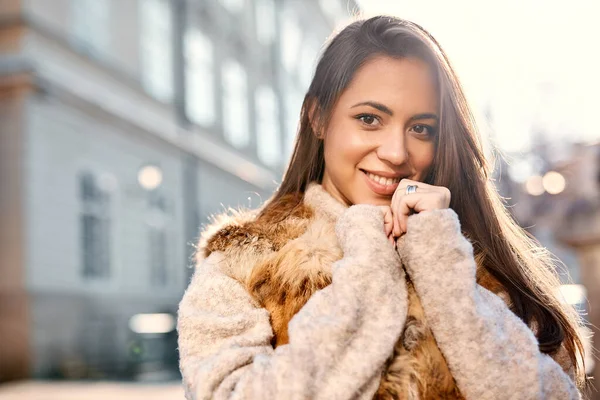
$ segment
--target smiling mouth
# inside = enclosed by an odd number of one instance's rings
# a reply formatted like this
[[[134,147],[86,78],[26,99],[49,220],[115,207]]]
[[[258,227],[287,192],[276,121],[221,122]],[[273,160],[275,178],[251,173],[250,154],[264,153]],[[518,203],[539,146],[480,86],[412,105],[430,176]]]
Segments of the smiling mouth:
[[[387,178],[361,169],[365,177],[368,187],[376,194],[382,196],[389,196],[393,195],[399,184],[401,177]]]
[[[372,173],[368,171],[360,169],[364,173],[365,173],[368,178],[374,182],[384,186],[391,186],[399,183],[402,178],[401,177],[389,178]]]
[[[382,185],[389,186],[396,184],[400,182],[401,178],[387,178],[365,171],[364,171],[367,176],[372,180]]]

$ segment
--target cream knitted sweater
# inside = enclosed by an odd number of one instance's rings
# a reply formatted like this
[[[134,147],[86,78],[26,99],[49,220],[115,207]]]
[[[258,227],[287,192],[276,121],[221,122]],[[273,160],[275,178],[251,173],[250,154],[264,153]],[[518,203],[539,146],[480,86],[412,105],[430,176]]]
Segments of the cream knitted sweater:
[[[224,255],[214,252],[198,266],[180,304],[178,321],[180,364],[187,399],[371,399],[377,389],[385,362],[391,354],[404,326],[407,312],[407,295],[404,265],[422,302],[427,320],[462,394],[468,399],[579,399],[580,395],[573,381],[550,356],[540,353],[536,339],[531,331],[498,297],[477,284],[471,244],[462,236],[457,215],[450,209],[423,212],[408,217],[408,233],[398,241],[397,252],[388,242],[383,231],[383,218],[377,206],[357,205],[347,208],[313,193],[313,205],[336,218],[335,232],[344,257],[332,265],[332,284],[314,294],[288,325],[289,344],[273,349],[271,342],[273,335],[268,312],[259,306],[240,283],[223,272],[220,265]]]

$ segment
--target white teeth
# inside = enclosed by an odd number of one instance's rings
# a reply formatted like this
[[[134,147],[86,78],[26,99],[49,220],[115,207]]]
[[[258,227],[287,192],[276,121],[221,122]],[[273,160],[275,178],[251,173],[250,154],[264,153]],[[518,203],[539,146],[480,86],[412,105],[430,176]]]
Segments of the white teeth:
[[[395,179],[389,178],[381,177],[368,172],[367,174],[370,179],[383,185],[388,186],[398,183],[400,180],[400,178],[393,178]]]

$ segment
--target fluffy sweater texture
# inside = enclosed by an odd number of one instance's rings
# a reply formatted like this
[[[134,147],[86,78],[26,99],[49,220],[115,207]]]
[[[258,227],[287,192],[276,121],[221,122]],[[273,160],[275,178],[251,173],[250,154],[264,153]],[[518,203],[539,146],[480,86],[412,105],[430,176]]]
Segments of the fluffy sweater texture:
[[[377,206],[357,205],[347,208],[331,197],[320,185],[312,183],[300,204],[292,197],[276,206],[271,212],[257,219],[258,209],[221,215],[201,234],[196,271],[180,305],[178,321],[180,364],[187,399],[444,399],[577,399],[581,397],[570,375],[573,369],[563,348],[552,357],[540,352],[534,334],[509,308],[509,300],[499,284],[474,259],[471,245],[461,232],[457,215],[450,209],[428,211],[409,216],[407,232],[393,249],[383,231],[383,217]]]

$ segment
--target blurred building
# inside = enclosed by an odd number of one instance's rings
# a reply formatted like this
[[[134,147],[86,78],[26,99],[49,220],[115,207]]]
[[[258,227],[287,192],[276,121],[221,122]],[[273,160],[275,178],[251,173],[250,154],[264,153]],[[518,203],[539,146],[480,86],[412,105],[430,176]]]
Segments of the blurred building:
[[[176,338],[173,331],[173,315],[191,274],[190,259],[200,224],[224,205],[256,206],[274,190],[293,144],[300,106],[321,46],[334,27],[354,10],[354,3],[343,0],[171,0],[2,0],[0,8],[0,381],[26,377],[107,378],[131,377],[166,370],[177,371]]]
[[[508,198],[508,202],[512,213],[519,222],[523,226],[564,263],[572,280],[582,284],[581,261],[574,245],[581,240],[580,236],[593,236],[592,232],[599,226],[594,219],[594,213],[600,202],[600,144],[561,144],[552,148],[551,143],[540,139],[531,153],[526,156],[528,164],[532,164],[520,181],[511,178],[510,167],[520,168],[521,161],[517,160],[512,167],[503,162],[502,168],[505,172],[499,180],[499,185],[502,195]],[[564,283],[568,283],[569,277],[565,276]]]
[[[579,266],[579,281],[585,289],[582,308],[586,311],[585,317],[589,325],[590,340],[596,348],[600,337],[600,188],[600,143],[593,145],[581,145],[575,146],[572,159],[556,169],[563,174],[569,183],[565,190],[569,199],[568,204],[556,229],[556,237],[562,245],[567,246],[574,252]],[[600,368],[594,367],[598,356],[597,351],[589,346],[586,361],[593,377],[592,384],[596,390],[591,394],[590,399],[600,399],[599,385],[600,379]]]
[[[540,243],[559,259],[563,267],[559,269],[565,300],[580,310],[589,327],[584,334],[593,333],[592,340],[600,336],[600,266],[600,143],[592,144],[576,144],[554,143],[540,137],[531,153],[526,155],[525,168],[522,161],[517,160],[512,167],[518,169],[524,168],[525,174],[513,170],[512,176],[522,175],[522,182],[511,178],[510,174],[505,173],[499,181],[501,193],[507,198],[514,216]],[[594,383],[600,379],[600,368],[594,368],[594,360],[596,356],[592,354],[591,343],[588,339],[587,372],[594,375]],[[510,166],[503,162],[502,170],[510,172]],[[596,392],[592,398],[600,398]]]

